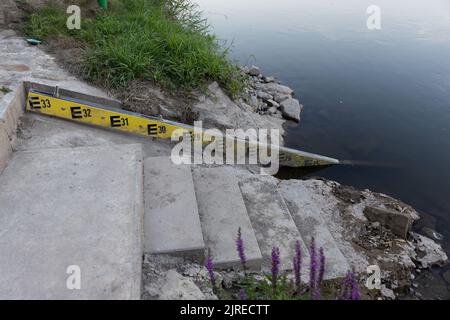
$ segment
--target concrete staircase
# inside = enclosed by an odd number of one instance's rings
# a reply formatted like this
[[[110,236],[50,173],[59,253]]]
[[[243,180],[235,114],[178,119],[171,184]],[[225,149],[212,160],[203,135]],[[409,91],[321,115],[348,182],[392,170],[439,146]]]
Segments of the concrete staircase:
[[[242,172],[230,167],[207,168],[203,167],[175,166],[168,160],[173,145],[169,142],[128,135],[24,112],[26,92],[23,83],[29,81],[65,88],[99,97],[108,98],[107,93],[91,86],[62,70],[51,56],[28,44],[11,30],[0,30],[0,87],[8,88],[11,92],[0,91],[0,299],[139,299],[141,294],[142,253],[165,253],[190,257],[202,262],[208,248],[219,268],[241,267],[235,245],[238,228],[242,231],[249,269],[267,271],[270,267],[270,255],[273,245],[280,248],[283,269],[290,268],[295,241],[299,240],[307,263],[307,247],[311,235],[315,236],[319,244],[324,246],[328,262],[326,278],[343,276],[348,266],[319,212],[313,208],[304,213],[297,209],[309,200],[302,197],[301,186],[280,184],[276,179]],[[78,289],[78,275],[81,281]]]
[[[16,143],[11,143],[11,133],[3,134],[3,163],[6,168],[0,175],[0,299],[45,299],[49,298],[72,299],[139,299],[141,292],[141,266],[143,253],[180,255],[203,262],[207,251],[211,253],[218,268],[241,267],[236,248],[237,230],[241,228],[249,270],[269,271],[271,266],[271,251],[274,246],[280,247],[282,269],[290,269],[296,240],[300,241],[304,257],[305,272],[308,264],[308,246],[313,235],[319,245],[324,247],[327,260],[326,278],[343,277],[350,267],[318,211],[314,209],[303,211],[297,209],[309,199],[303,199],[301,188],[288,181],[278,182],[275,178],[242,172],[232,167],[175,166],[169,159],[171,144],[109,131],[36,115],[24,114]],[[79,266],[81,273],[81,290],[68,290],[67,283],[69,277],[68,266]]]

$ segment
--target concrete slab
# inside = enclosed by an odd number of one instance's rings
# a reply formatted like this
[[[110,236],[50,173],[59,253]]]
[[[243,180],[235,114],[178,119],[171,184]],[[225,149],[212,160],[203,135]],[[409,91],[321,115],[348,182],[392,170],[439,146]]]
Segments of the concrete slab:
[[[16,152],[0,179],[0,299],[139,299],[141,292],[142,236],[143,204],[143,180],[142,153],[140,145],[123,145]],[[71,274],[66,273],[69,266],[79,266],[81,273],[81,290],[68,290],[67,283]]]
[[[267,272],[271,269],[271,256],[272,248],[276,246],[280,249],[281,267],[284,271],[292,269],[292,263],[295,252],[295,244],[298,239],[301,244],[303,259],[306,264],[309,260],[308,251],[281,195],[278,193],[276,184],[273,177],[263,176],[258,176],[244,180],[239,183],[247,210],[249,216],[263,257],[263,270]]]
[[[278,189],[283,198],[284,198],[293,219],[306,245],[310,247],[311,238],[314,237],[318,248],[323,246],[326,259],[325,278],[330,279],[344,277],[350,268],[347,260],[341,252],[321,215],[321,207],[315,205],[315,201],[300,180],[284,180],[278,185]]]
[[[169,157],[151,157],[144,160],[144,199],[145,207],[144,230],[144,252],[155,254],[163,253],[197,258],[203,262],[205,248],[197,205],[197,201],[194,188],[190,166],[184,165],[175,165]]]
[[[235,243],[238,229],[240,226],[245,245],[246,254],[248,261],[248,268],[254,270],[261,270],[262,255],[241,194],[236,177],[232,168],[222,167],[215,168],[193,168],[193,175],[200,216],[204,238],[206,245],[211,251],[216,266],[223,269],[227,268],[240,267],[240,262]]]

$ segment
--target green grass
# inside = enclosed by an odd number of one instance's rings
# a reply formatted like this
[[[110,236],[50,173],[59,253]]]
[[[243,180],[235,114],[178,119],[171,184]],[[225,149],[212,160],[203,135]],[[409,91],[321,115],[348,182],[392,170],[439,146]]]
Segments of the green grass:
[[[4,94],[6,94],[12,91],[12,90],[4,86],[3,85],[0,89],[0,93],[1,92]]]
[[[228,49],[218,44],[217,38],[208,33],[208,27],[196,7],[185,0],[112,0],[106,12],[99,12],[95,18],[82,18],[81,30],[69,31],[66,27],[67,15],[64,10],[54,5],[50,5],[31,15],[24,30],[27,36],[44,40],[54,37],[71,37],[84,43],[86,48],[81,71],[86,78],[110,88],[124,87],[133,79],[150,79],[166,88],[187,90],[202,88],[210,81],[216,81],[232,95],[239,94],[245,83],[236,66],[227,59]]]
[[[54,5],[48,5],[37,12],[30,15],[26,24],[23,30],[27,36],[35,38],[41,40],[48,38],[50,36],[54,37],[57,36],[69,36],[69,31],[66,26],[67,16],[62,9],[57,7]]]

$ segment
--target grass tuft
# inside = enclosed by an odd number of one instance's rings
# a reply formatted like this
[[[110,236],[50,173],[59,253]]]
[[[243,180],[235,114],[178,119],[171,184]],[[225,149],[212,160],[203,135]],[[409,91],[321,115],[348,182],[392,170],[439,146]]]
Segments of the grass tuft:
[[[12,92],[12,90],[7,87],[3,86],[0,88],[0,92],[1,92],[6,95],[7,94],[10,92]]]
[[[133,79],[151,79],[165,88],[188,90],[204,87],[209,81],[216,81],[232,95],[238,94],[244,88],[244,80],[237,67],[227,59],[228,49],[220,45],[215,37],[208,33],[208,25],[195,5],[187,0],[112,0],[108,10],[99,13],[93,18],[82,18],[81,30],[69,31],[66,27],[66,20],[68,16],[63,9],[54,5],[50,5],[31,15],[24,30],[27,35],[43,40],[53,37],[71,37],[84,43],[86,48],[82,66],[83,74],[86,78],[110,88],[124,87]]]
[[[30,15],[28,20],[23,29],[24,33],[28,36],[39,40],[43,40],[49,37],[65,36],[69,34],[67,29],[66,24],[67,17],[62,9],[53,3],[51,3],[44,7],[37,12]]]

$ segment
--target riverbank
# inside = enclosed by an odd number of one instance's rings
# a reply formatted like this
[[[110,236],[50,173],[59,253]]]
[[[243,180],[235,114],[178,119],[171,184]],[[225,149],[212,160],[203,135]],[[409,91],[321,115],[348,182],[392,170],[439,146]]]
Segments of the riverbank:
[[[158,1],[111,2],[110,10],[103,12],[90,6],[81,6],[84,17],[81,30],[67,30],[65,25],[67,15],[64,9],[64,0],[47,6],[39,5],[37,11],[29,10],[26,20],[16,26],[27,37],[42,41],[41,48],[54,55],[59,63],[79,77],[104,88],[123,103],[126,109],[153,116],[158,116],[191,124],[196,120],[202,120],[204,127],[224,129],[228,128],[253,129],[263,128],[278,129],[283,134],[284,119],[299,121],[302,106],[293,96],[293,90],[280,84],[274,77],[264,76],[257,67],[239,68],[227,59],[227,49],[208,33],[206,22],[201,17],[195,6],[186,1],[175,1],[164,4]],[[142,21],[142,31],[131,21]]]
[[[349,255],[352,266],[363,276],[361,281],[363,285],[365,268],[369,264],[379,264],[383,272],[382,277],[385,285],[384,296],[393,298],[391,289],[400,293],[410,290],[412,282],[412,274],[418,270],[426,269],[434,265],[441,265],[446,260],[440,249],[431,241],[415,234],[407,234],[407,240],[392,234],[387,226],[368,221],[364,213],[365,207],[370,206],[389,210],[388,214],[407,213],[410,219],[417,220],[417,212],[396,200],[366,191],[363,192],[342,187],[332,181],[309,180],[303,181],[299,180],[292,183],[299,184],[292,189],[303,187],[308,193],[307,200],[319,211],[324,213],[329,219],[334,238],[342,238],[342,230],[352,231],[340,242],[340,249]],[[184,118],[186,122],[201,120],[213,127],[223,128],[281,128],[285,120],[281,119],[284,109],[277,108],[276,103],[280,105],[291,98],[292,90],[281,86],[268,76],[261,75],[257,68],[250,67],[242,71],[250,76],[250,84],[245,89],[250,98],[233,99],[216,83],[210,84],[207,91],[200,90],[182,97],[176,92],[156,86],[152,82],[139,80],[131,83],[125,90],[110,90],[115,96],[124,101],[128,108],[145,113],[170,118]],[[59,61],[68,68],[68,64],[64,64],[64,56],[73,58],[74,49],[70,44],[48,41],[46,49],[54,53]],[[182,101],[187,107],[180,112],[178,107]],[[376,257],[372,253],[375,248],[380,253]],[[154,106],[155,110],[147,109],[146,106]],[[275,108],[273,113],[269,112],[270,108]]]

